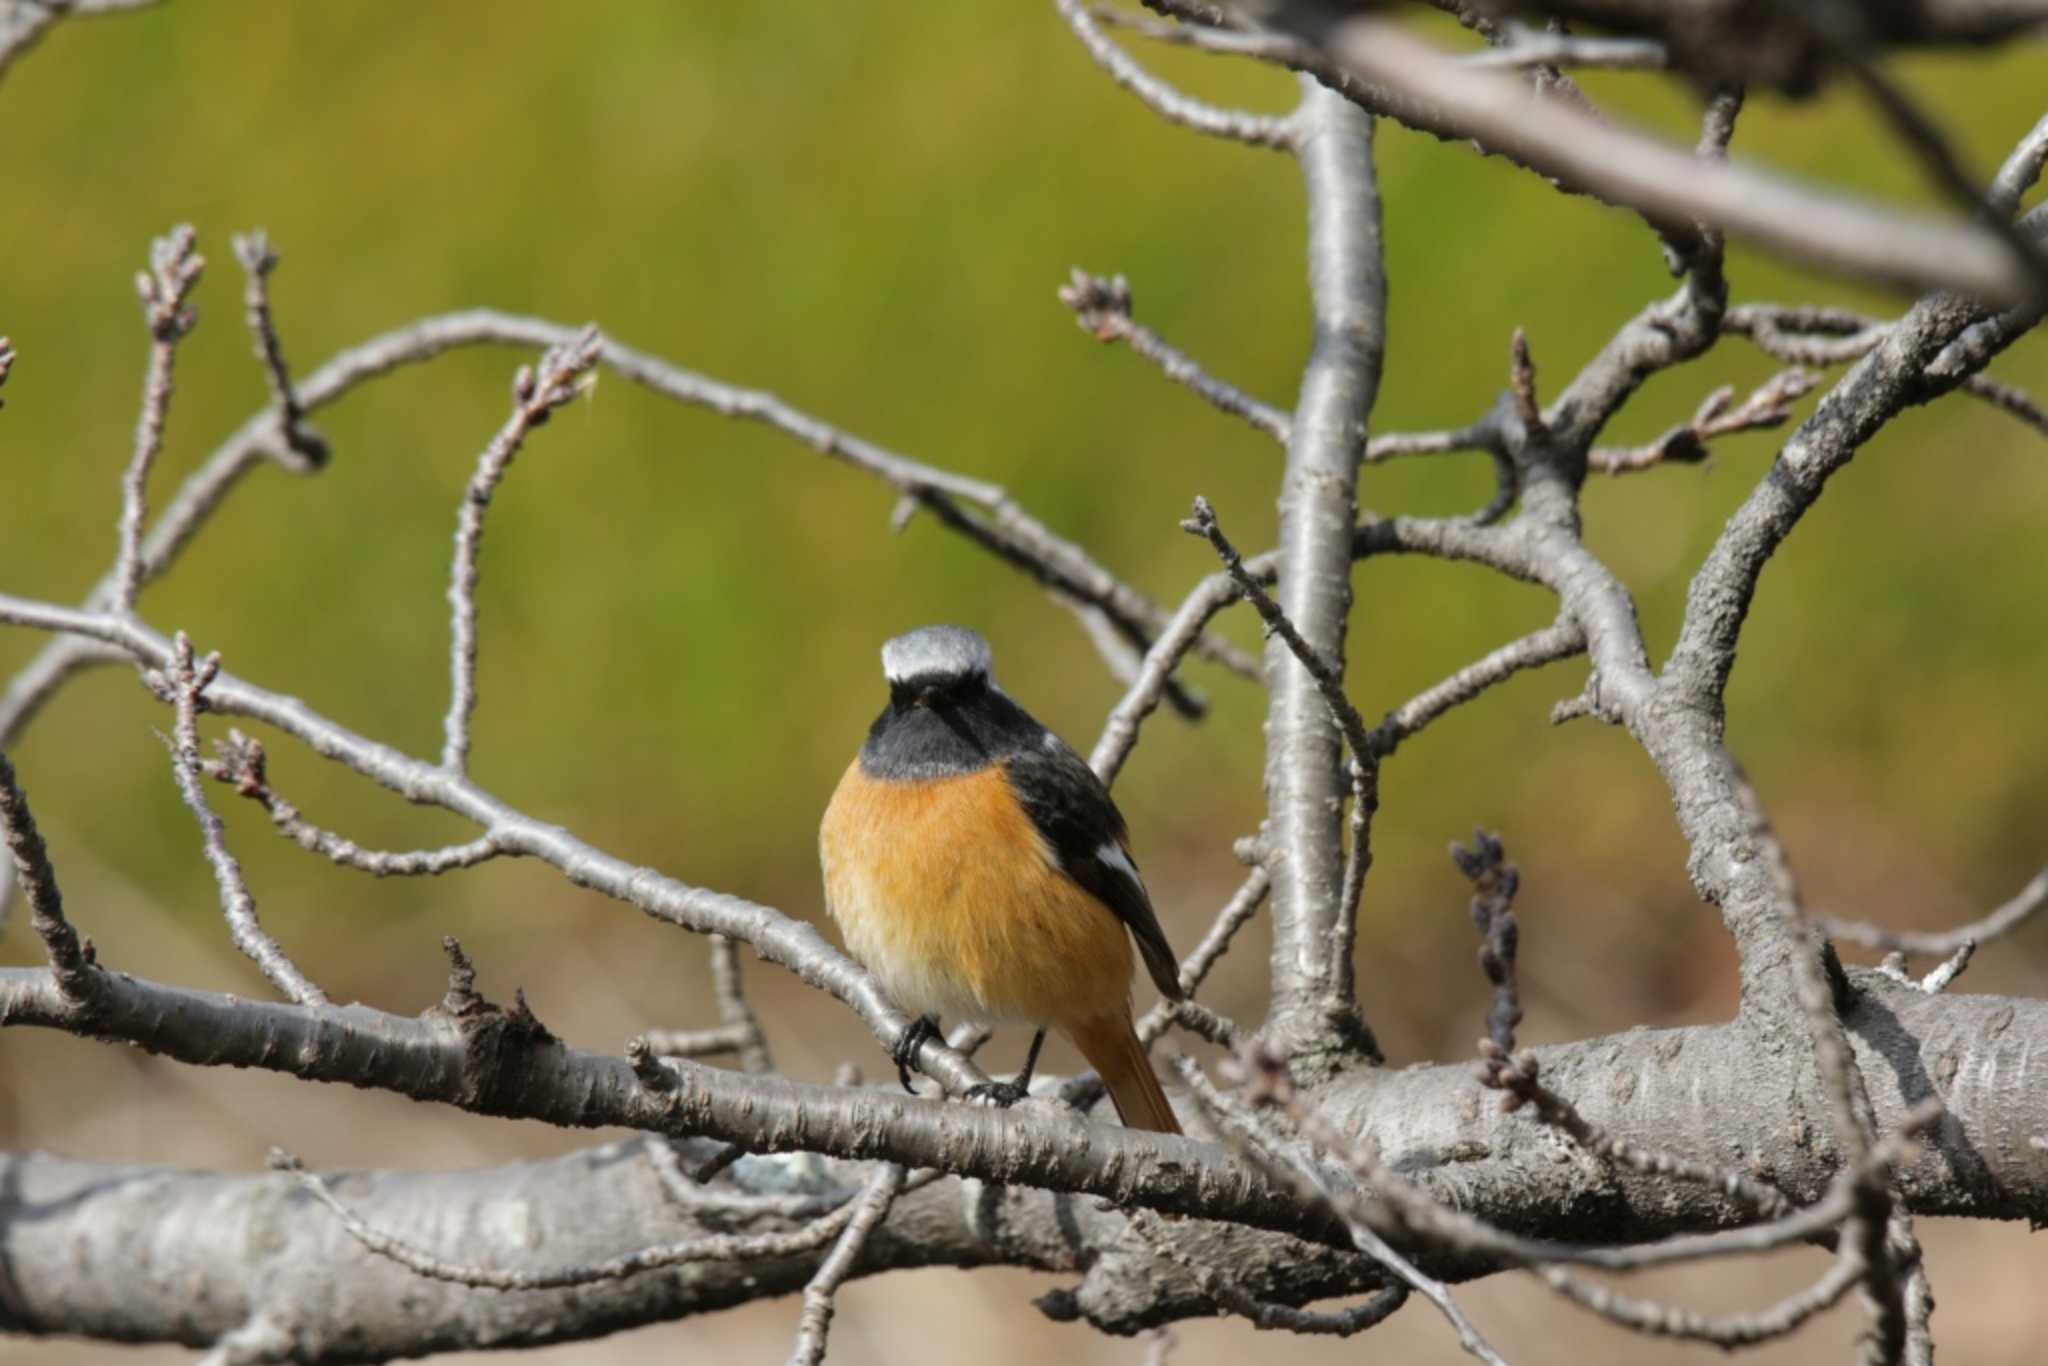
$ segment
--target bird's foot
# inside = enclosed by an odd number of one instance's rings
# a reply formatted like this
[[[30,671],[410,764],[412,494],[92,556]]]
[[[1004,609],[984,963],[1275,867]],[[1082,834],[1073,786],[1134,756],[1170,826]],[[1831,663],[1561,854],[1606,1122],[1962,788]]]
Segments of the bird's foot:
[[[1014,1081],[992,1081],[970,1087],[963,1094],[963,1098],[970,1101],[985,1100],[992,1102],[996,1108],[1005,1109],[1009,1108],[1028,1096],[1028,1086]]]
[[[907,1093],[916,1094],[911,1080],[910,1069],[918,1053],[926,1042],[940,1035],[938,1020],[930,1016],[919,1016],[900,1035],[891,1055],[897,1067],[900,1082]]]

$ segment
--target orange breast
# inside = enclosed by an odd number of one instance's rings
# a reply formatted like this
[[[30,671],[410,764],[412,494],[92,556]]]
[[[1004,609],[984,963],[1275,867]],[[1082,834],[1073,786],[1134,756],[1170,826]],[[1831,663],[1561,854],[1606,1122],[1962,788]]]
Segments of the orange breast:
[[[824,818],[819,837],[827,903],[851,950],[905,1009],[947,1017],[1054,1025],[1126,1008],[1134,957],[1126,931],[1114,913],[1059,870],[1053,855],[995,767],[968,776],[913,783],[882,783],[866,777],[856,760],[843,777]]]

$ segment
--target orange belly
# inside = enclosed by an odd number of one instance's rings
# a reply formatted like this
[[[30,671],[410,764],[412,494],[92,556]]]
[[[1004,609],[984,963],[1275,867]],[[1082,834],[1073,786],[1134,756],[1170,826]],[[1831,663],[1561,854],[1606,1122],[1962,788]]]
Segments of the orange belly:
[[[1134,957],[1126,929],[1111,910],[1059,870],[1054,855],[1012,793],[999,769],[917,783],[883,783],[866,777],[856,760],[843,777],[825,814],[819,837],[827,904],[850,949],[901,1006],[914,1013],[999,1022],[1061,1025],[1126,1009]]]

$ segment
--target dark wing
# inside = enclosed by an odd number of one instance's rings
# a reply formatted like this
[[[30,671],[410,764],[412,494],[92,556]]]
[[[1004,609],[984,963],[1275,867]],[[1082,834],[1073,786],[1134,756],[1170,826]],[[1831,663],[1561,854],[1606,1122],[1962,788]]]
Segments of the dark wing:
[[[1154,983],[1168,1000],[1183,1000],[1177,959],[1163,932],[1126,843],[1126,826],[1107,789],[1076,752],[1047,730],[1040,743],[1013,753],[1003,760],[1005,772],[1023,807],[1053,850],[1062,870],[1109,908],[1128,926]]]

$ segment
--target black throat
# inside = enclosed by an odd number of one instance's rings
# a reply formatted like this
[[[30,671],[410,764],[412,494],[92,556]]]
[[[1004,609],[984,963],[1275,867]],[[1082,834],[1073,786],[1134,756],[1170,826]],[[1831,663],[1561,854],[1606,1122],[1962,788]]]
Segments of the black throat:
[[[924,781],[973,773],[1044,744],[1049,732],[1004,693],[981,683],[953,692],[933,694],[898,689],[871,727],[858,759],[863,772],[874,779],[901,782]]]

